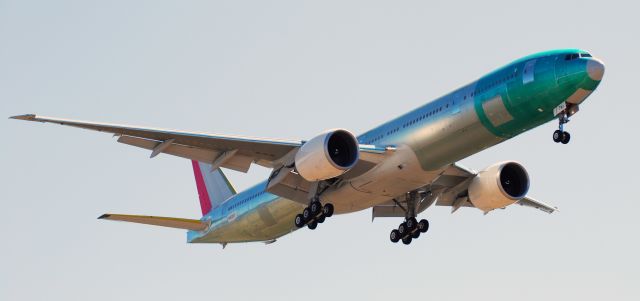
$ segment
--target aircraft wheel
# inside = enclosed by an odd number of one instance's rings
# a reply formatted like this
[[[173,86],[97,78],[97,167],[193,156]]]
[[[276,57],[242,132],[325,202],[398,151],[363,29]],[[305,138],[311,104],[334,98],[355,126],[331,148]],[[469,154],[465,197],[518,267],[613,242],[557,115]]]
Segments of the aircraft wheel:
[[[317,218],[316,219],[318,223],[323,223],[325,221],[326,217],[325,218],[324,214],[322,214]]]
[[[405,236],[409,231],[405,222],[404,222],[400,224],[398,228],[398,231],[401,237]]]
[[[302,215],[305,221],[307,221],[311,219],[312,215],[310,210],[308,207],[304,209]]]
[[[421,232],[420,231],[416,231],[412,233],[411,236],[414,239],[416,239],[420,237]]]
[[[559,130],[555,130],[553,134],[553,141],[557,143],[562,141],[563,133],[563,132]]]
[[[409,231],[410,231],[416,228],[418,222],[417,222],[416,218],[413,217],[406,220],[406,225]]]
[[[313,201],[310,205],[309,207],[312,215],[316,215],[321,211],[322,207],[321,203],[317,201]]]
[[[400,240],[400,235],[398,231],[399,230],[393,229],[390,234],[390,238],[391,242],[396,243]]]
[[[304,226],[305,224],[305,220],[302,214],[298,214],[297,216],[296,214],[295,220],[294,222],[296,227],[300,228]]]
[[[408,245],[411,243],[412,239],[411,235],[406,237],[402,239],[403,244]]]
[[[334,207],[331,203],[327,203],[322,207],[323,215],[327,217],[331,217],[333,215],[334,211]]]
[[[429,227],[429,223],[428,220],[424,219],[422,219],[418,224],[418,228],[420,232],[424,233],[428,231]]]
[[[317,228],[318,224],[318,222],[314,220],[312,221],[307,225],[309,229],[313,230]]]
[[[570,135],[569,132],[563,132],[562,137],[561,143],[564,144],[565,144],[569,143],[570,139]]]

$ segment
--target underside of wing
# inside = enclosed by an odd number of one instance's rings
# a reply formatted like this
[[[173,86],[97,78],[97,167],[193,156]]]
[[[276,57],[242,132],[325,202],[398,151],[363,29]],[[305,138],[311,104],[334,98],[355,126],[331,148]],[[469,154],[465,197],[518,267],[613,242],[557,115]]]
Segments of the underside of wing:
[[[535,199],[531,197],[528,196],[518,201],[518,205],[535,208],[541,210],[550,214],[556,211],[558,211],[558,208],[556,207],[541,201]]]
[[[479,173],[474,170],[466,168],[457,164],[452,164],[447,168],[430,184],[421,189],[421,194],[418,199],[416,211],[421,212],[430,206],[434,203],[438,206],[446,206],[451,207],[452,213],[463,207],[477,207],[470,201],[470,185]],[[406,215],[407,200],[399,198],[374,207],[372,211],[372,217],[402,217]],[[516,203],[523,206],[535,208],[548,213],[552,213],[557,211],[557,207],[551,205],[528,196],[524,196],[519,199],[511,200],[508,204]],[[504,208],[504,205],[490,209]],[[491,210],[483,210],[483,208],[477,208],[482,210],[486,213]],[[497,179],[492,181],[494,184]]]
[[[454,211],[461,207],[474,207],[473,203],[469,200],[469,193],[468,189],[472,179],[479,173],[458,164],[453,164],[433,183],[441,186],[444,190],[437,200],[436,205],[441,206],[451,206],[453,211]],[[525,196],[515,202],[523,206],[524,206],[538,209],[548,213],[552,213],[558,209],[556,207],[528,196]]]

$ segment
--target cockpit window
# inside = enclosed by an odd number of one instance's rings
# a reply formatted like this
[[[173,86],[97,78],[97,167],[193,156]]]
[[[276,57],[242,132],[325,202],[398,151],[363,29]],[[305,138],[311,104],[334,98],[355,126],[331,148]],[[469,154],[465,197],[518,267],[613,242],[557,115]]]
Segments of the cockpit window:
[[[567,61],[572,60],[574,60],[580,57],[584,58],[585,57],[593,57],[588,53],[574,53],[572,54],[566,54],[564,59]]]
[[[577,59],[579,56],[579,54],[575,53],[573,54],[568,54],[565,56],[565,60],[568,60],[566,61]]]

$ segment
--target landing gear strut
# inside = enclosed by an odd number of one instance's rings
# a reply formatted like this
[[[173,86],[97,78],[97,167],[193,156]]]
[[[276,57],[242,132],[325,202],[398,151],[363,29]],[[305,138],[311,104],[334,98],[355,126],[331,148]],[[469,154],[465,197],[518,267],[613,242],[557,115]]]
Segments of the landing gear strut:
[[[557,143],[567,144],[570,140],[570,136],[569,132],[564,131],[564,124],[568,123],[569,121],[568,115],[567,113],[563,111],[564,112],[560,113],[559,120],[559,128],[553,134],[553,141]]]
[[[304,209],[302,213],[297,215],[295,218],[294,223],[296,227],[301,228],[306,225],[309,229],[313,230],[317,227],[319,223],[323,223],[325,219],[332,216],[334,211],[333,204],[327,203],[323,206],[320,202],[316,197],[310,204],[309,206]]]
[[[406,245],[410,244],[412,240],[420,237],[421,233],[427,232],[429,227],[429,223],[427,219],[423,219],[418,222],[416,218],[416,209],[419,196],[417,192],[413,191],[407,195],[407,207],[405,210],[406,214],[405,221],[399,225],[397,229],[393,229],[390,234],[390,239],[394,244],[401,240]]]

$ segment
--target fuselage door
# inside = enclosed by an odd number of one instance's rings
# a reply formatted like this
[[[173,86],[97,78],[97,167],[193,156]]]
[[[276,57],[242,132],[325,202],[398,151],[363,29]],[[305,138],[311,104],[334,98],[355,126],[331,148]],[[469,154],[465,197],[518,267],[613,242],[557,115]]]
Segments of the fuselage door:
[[[527,84],[534,81],[534,76],[536,60],[531,60],[526,63],[524,67],[522,75],[523,77],[523,84]]]

